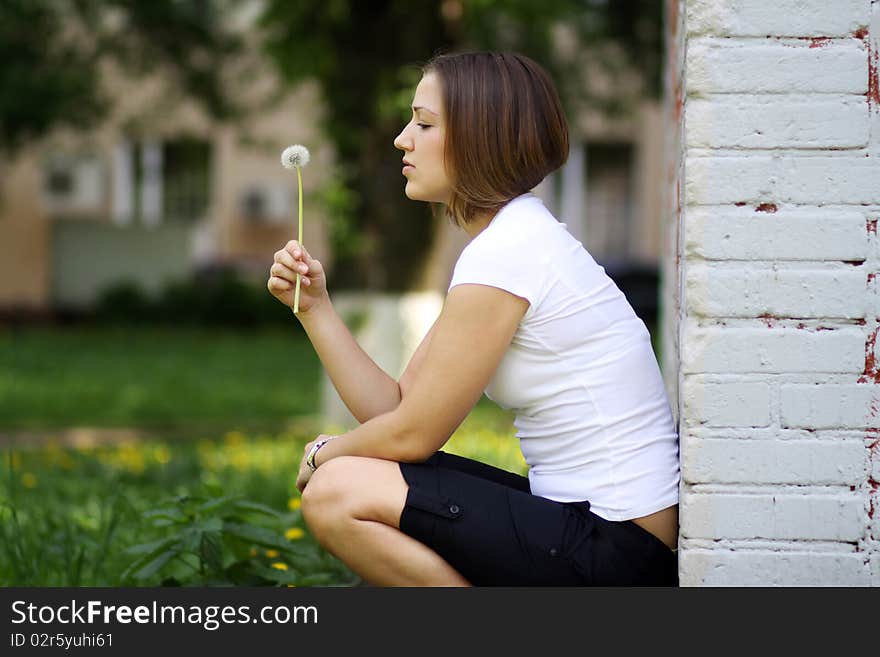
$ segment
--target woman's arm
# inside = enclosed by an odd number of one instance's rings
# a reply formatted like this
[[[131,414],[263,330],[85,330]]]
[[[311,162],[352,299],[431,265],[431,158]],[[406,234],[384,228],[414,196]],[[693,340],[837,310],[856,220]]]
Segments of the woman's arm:
[[[324,301],[297,315],[319,357],[324,368],[340,396],[357,421],[362,423],[392,410],[399,405],[401,398],[400,386],[365,353],[333,307],[328,295]]]
[[[454,287],[449,293],[439,318],[423,343],[425,350],[414,365],[419,373],[407,386],[398,406],[327,443],[317,452],[315,461],[317,465],[335,457],[345,455],[366,456],[406,462],[417,462],[425,460],[445,443],[475,405],[497,368],[529,305],[527,300],[497,288],[480,285],[467,284]]]

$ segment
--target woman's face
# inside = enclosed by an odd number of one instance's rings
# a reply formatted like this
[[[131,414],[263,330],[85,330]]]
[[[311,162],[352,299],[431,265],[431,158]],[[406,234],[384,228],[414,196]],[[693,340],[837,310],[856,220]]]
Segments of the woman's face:
[[[402,172],[407,180],[405,191],[407,197],[413,200],[444,203],[448,203],[451,195],[451,182],[446,170],[443,154],[445,134],[445,123],[442,114],[442,92],[440,81],[435,74],[430,73],[423,76],[414,93],[412,118],[394,141],[394,146],[404,152],[403,158],[410,166],[405,165]]]

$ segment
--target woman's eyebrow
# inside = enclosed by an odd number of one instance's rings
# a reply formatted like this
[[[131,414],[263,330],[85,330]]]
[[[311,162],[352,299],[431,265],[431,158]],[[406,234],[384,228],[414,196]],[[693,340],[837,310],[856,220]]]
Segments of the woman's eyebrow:
[[[427,108],[422,106],[412,106],[412,110],[415,112],[416,111],[423,110],[427,112],[436,116],[438,116],[438,114]]]

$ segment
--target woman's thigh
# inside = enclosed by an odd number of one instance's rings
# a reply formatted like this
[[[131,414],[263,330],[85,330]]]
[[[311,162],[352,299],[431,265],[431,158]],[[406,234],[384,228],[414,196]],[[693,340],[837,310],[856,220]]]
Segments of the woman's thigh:
[[[399,524],[400,530],[432,548],[474,585],[529,585],[558,586],[674,584],[671,574],[678,569],[669,559],[675,555],[652,535],[630,522],[609,522],[591,513],[588,502],[562,503],[530,494],[527,479],[484,464],[439,452],[422,464],[400,463],[400,470],[408,489]]]
[[[424,463],[426,464],[457,471],[525,492],[531,493],[530,484],[528,478],[479,461],[441,451],[437,451]]]

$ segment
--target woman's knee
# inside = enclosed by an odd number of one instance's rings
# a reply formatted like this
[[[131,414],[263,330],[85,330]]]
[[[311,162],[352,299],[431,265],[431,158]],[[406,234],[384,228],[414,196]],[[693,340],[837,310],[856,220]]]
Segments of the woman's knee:
[[[307,522],[319,512],[323,515],[334,512],[334,507],[340,507],[347,498],[346,489],[356,470],[357,457],[341,456],[326,462],[312,474],[302,494],[302,513]]]
[[[396,524],[406,497],[407,487],[397,463],[385,460],[350,456],[342,456],[330,460],[320,466],[313,474],[302,495],[302,511],[305,521],[314,530],[315,526],[328,529],[352,519],[369,519],[392,525]]]

